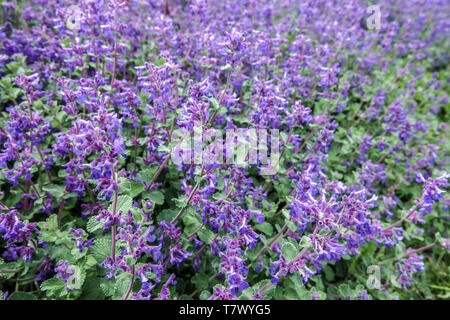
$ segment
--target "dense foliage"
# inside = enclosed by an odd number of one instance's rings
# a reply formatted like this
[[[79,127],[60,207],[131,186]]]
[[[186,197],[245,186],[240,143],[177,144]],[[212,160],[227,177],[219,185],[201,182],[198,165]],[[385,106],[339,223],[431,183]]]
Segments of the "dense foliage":
[[[449,55],[450,3],[445,0],[385,0],[376,2],[381,14],[379,28],[374,28],[368,2],[356,0],[147,0],[32,0],[1,2],[0,53],[0,291],[4,299],[444,299],[450,297],[448,177],[449,155]],[[191,133],[195,125],[227,131],[239,128],[277,129],[280,134],[280,159],[277,173],[263,175],[260,164],[210,163],[205,155],[200,163],[176,163],[170,158],[183,140],[173,134],[181,129]]]

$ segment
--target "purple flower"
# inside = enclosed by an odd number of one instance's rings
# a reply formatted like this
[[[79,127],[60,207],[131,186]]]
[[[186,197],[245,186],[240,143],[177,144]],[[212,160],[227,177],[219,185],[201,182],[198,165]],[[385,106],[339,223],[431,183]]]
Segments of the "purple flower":
[[[207,299],[210,300],[238,300],[238,299],[229,289],[223,288],[216,286],[214,289],[213,294]]]
[[[62,279],[65,284],[67,284],[66,286],[66,290],[74,290],[75,288],[73,285],[73,281],[75,282],[77,281],[75,272],[77,267],[74,266],[69,264],[67,260],[60,260],[54,270],[56,273],[56,278],[61,279]]]
[[[93,245],[94,245],[93,241],[94,239],[85,240],[86,236],[83,230],[81,229],[74,229],[72,228],[68,230],[74,235],[74,238],[70,238],[70,241],[72,241],[76,243],[76,247],[79,249],[80,253],[82,252],[84,247],[88,248]]]
[[[16,209],[12,209],[5,213],[0,213],[0,234],[3,234],[2,239],[6,240],[8,246],[6,251],[2,254],[6,259],[12,261],[17,260],[20,256],[26,261],[30,260],[32,253],[36,250],[27,244],[29,240],[30,242],[33,232],[39,233],[35,223],[28,223],[26,224],[19,219],[19,213]]]
[[[396,269],[395,273],[397,276],[397,280],[405,289],[411,286],[414,281],[412,277],[415,273],[425,270],[425,264],[420,260],[423,260],[423,256],[418,256],[412,248],[408,248],[406,254],[407,258],[399,259],[396,265]]]
[[[41,264],[38,269],[39,273],[37,277],[36,276],[35,281],[40,282],[44,281],[49,278],[54,274],[55,264],[56,264],[56,260],[50,257],[48,253],[46,253],[43,261]]]
[[[170,259],[170,263],[175,265],[180,266],[182,262],[186,261],[192,254],[192,253],[185,250],[181,249],[181,243],[179,243],[173,247],[170,251],[169,253]]]

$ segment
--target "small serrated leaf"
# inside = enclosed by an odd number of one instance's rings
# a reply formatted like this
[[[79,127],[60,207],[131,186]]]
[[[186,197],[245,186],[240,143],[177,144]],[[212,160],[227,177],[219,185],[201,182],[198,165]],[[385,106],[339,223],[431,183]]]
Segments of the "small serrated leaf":
[[[111,239],[103,238],[99,238],[94,241],[94,245],[90,248],[93,255],[96,261],[99,263],[103,262],[106,258],[110,256],[112,243]]]
[[[287,262],[294,260],[298,253],[298,251],[293,244],[286,242],[285,242],[282,247],[281,252],[284,256]]]
[[[34,295],[28,292],[24,292],[18,291],[17,292],[13,292],[8,298],[8,300],[37,300],[37,297]]]
[[[155,190],[144,194],[143,197],[144,199],[148,199],[159,205],[162,205],[164,202],[164,195],[159,191]]]
[[[94,276],[88,276],[83,286],[82,294],[79,299],[82,300],[99,300],[104,299],[105,295],[103,291],[103,287],[101,290],[101,285],[102,279]]]
[[[103,224],[100,220],[99,222],[95,216],[92,217],[90,217],[86,225],[87,230],[89,233],[93,233],[102,229],[103,229]]]
[[[205,290],[203,290],[200,294],[199,299],[202,300],[208,300],[208,299],[211,295],[211,293],[209,291]]]
[[[195,288],[203,289],[207,289],[209,286],[208,276],[206,274],[202,273],[198,273],[193,277],[191,278],[191,282],[197,287]]]
[[[51,278],[43,282],[40,287],[42,291],[54,291],[62,289],[66,288],[65,287],[65,285],[61,279],[58,279],[54,277],[55,278]]]
[[[137,182],[131,182],[130,186],[130,190],[129,190],[128,194],[131,198],[135,198],[136,197],[140,194],[145,190],[145,187],[143,183]]]
[[[116,276],[116,281],[114,287],[114,295],[116,299],[120,299],[126,292],[130,284],[130,283],[132,276],[131,274],[124,272]]]
[[[115,288],[114,287],[114,281],[110,280],[107,280],[100,284],[100,288],[101,288],[105,296],[109,297],[113,295],[114,295]]]
[[[200,240],[207,244],[212,243],[210,242],[214,239],[215,235],[212,231],[205,228],[202,228],[197,234]]]
[[[116,207],[116,213],[122,212],[123,215],[127,214],[131,209],[132,208],[133,200],[130,196],[126,195],[122,195],[118,197]],[[113,211],[113,204],[111,204],[108,209],[108,211],[112,213]]]
[[[175,217],[177,213],[175,210],[169,209],[164,209],[157,217],[157,219],[158,223],[159,223],[164,220],[166,221],[170,221]]]
[[[66,189],[65,185],[61,185],[52,184],[45,186],[44,186],[41,188],[45,191],[49,193],[56,198],[60,198],[64,195],[65,187]]]
[[[273,233],[273,229],[272,225],[267,222],[264,222],[261,224],[256,225],[256,229],[263,232],[268,236],[270,237]]]

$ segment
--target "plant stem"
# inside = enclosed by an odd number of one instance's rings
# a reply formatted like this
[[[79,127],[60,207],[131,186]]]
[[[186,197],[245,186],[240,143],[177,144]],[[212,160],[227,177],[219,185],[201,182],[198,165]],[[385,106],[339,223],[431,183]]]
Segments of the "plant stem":
[[[0,202],[0,206],[4,208],[5,210],[9,210],[9,207],[5,205],[1,200]]]
[[[57,224],[59,230],[61,227],[61,220],[64,207],[64,199],[62,199],[59,207],[57,218]]]
[[[0,270],[0,273],[16,273],[20,271],[21,270],[15,269],[3,269],[5,270]]]
[[[189,196],[187,200],[185,205],[181,208],[177,215],[173,218],[171,222],[172,224],[176,222],[181,216],[184,212],[187,207],[195,194],[199,186],[201,181],[199,181],[194,187]]]
[[[384,264],[389,263],[398,259],[401,259],[409,256],[416,253],[426,250],[435,246],[437,244],[435,243],[431,243],[431,244],[421,247],[412,251],[406,253],[399,258],[393,258],[381,261],[379,264]]]
[[[39,146],[37,146],[37,150],[43,164],[47,175],[50,183],[53,184],[53,181],[50,173],[46,167],[45,166],[44,162],[44,158],[41,151]]]
[[[230,83],[231,76],[231,72],[232,70],[230,69],[227,76],[227,81],[224,89],[218,103],[218,108],[220,108],[220,105],[223,100],[227,90],[228,90]],[[216,109],[208,122],[208,126],[211,126],[218,112],[218,109]]]
[[[413,214],[416,207],[416,205],[414,205],[410,210],[410,212],[399,220],[391,225],[382,230],[382,232],[384,232],[393,228],[400,224],[409,217]]]
[[[287,224],[284,224],[284,226],[282,228],[272,240],[260,250],[255,258],[256,259],[268,248],[270,248],[273,243],[280,237],[287,228],[288,227]]]
[[[111,228],[112,233],[112,237],[111,256],[114,261],[115,259],[116,239],[117,227],[114,223]],[[113,204],[113,208],[112,212],[113,218],[115,218],[117,209],[118,194],[118,190],[117,188],[114,192]],[[116,175],[114,165],[113,167],[113,178],[115,182],[116,180]]]
[[[314,134],[316,130],[314,128],[308,135],[302,144],[297,152],[298,153],[306,146],[307,142],[311,139]],[[286,174],[288,174],[292,169],[298,165],[301,161],[299,161],[290,167],[286,170]]]
[[[132,278],[130,282],[130,284],[126,293],[122,298],[121,300],[128,300],[129,295],[131,294],[134,283],[135,275],[135,265],[133,265],[132,268]]]
[[[152,178],[146,189],[147,193],[150,190],[153,185],[155,181],[158,177],[169,161],[173,148],[166,157],[163,162],[160,166],[155,174]],[[188,133],[183,136],[175,147],[174,149],[177,147],[179,147],[184,139],[190,134]]]

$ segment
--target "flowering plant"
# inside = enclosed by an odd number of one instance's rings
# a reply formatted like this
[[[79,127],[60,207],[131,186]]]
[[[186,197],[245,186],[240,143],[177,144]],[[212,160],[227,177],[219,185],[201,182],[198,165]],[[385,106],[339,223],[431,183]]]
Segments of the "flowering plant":
[[[364,1],[312,0],[257,0],[235,1],[171,0],[137,1],[111,0],[2,1],[0,21],[0,289],[2,299],[254,299],[449,299],[449,183],[449,27],[447,13],[450,8],[446,1],[383,0],[370,8]]]

